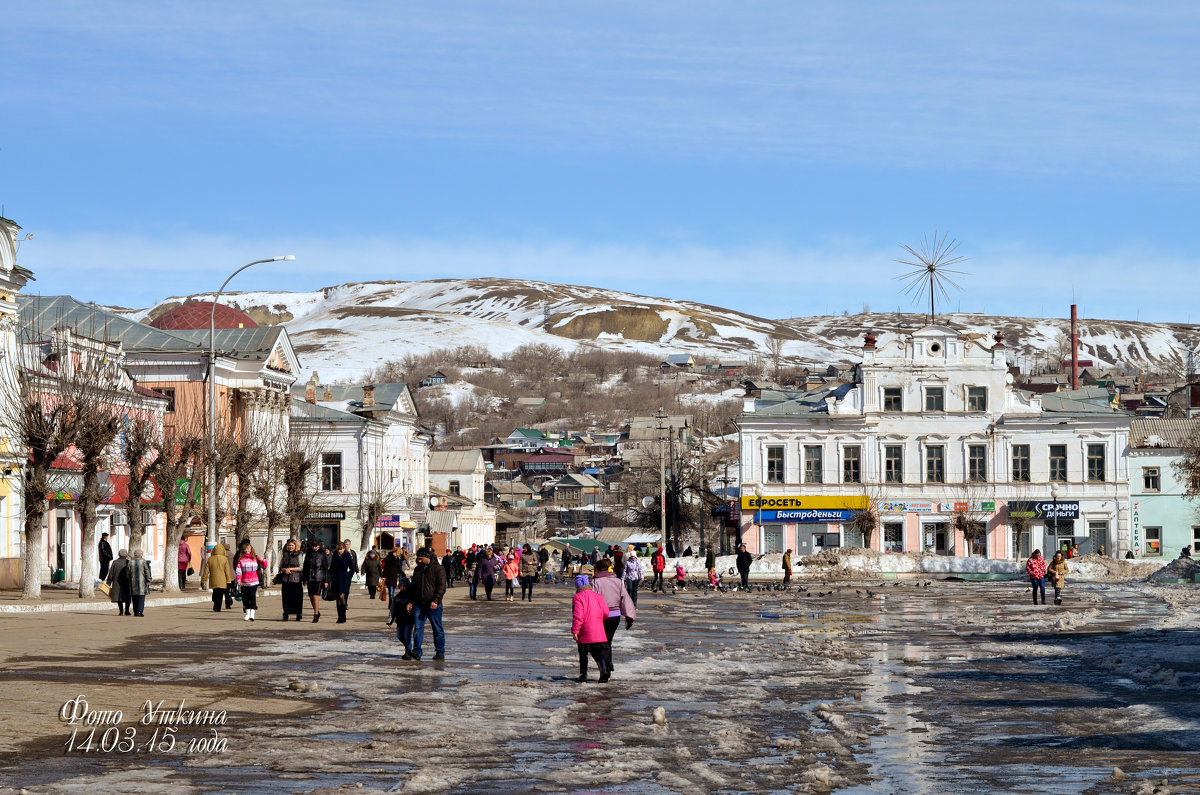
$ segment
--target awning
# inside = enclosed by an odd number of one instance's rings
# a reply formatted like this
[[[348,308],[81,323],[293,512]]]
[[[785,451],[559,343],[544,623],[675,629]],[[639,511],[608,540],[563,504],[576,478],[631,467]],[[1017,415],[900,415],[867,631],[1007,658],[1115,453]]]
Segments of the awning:
[[[398,524],[401,528],[415,530],[419,528],[416,522],[408,521],[402,521]]]

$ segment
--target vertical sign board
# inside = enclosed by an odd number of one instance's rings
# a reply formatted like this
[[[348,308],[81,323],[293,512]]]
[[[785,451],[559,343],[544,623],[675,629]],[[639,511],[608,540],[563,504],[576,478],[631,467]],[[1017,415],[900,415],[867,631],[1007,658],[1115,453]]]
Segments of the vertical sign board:
[[[1141,555],[1141,545],[1140,502],[1132,502],[1131,508],[1132,549],[1136,557]]]

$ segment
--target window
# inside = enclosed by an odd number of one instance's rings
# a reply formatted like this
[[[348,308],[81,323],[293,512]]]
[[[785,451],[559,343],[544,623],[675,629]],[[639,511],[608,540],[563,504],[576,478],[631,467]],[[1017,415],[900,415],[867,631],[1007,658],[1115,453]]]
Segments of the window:
[[[1014,445],[1012,449],[1012,482],[1030,482],[1031,478],[1030,473],[1030,446],[1025,443],[1020,445]]]
[[[161,388],[157,390],[168,400],[165,408],[165,413],[175,413],[176,389],[174,388]]]
[[[1067,449],[1066,445],[1049,445],[1049,480],[1053,482],[1067,482]]]
[[[980,386],[971,386],[967,388],[967,411],[987,411],[987,388]]]
[[[858,446],[846,446],[843,452],[843,482],[848,483],[861,483],[861,448]]]
[[[1143,492],[1159,492],[1161,483],[1160,470],[1158,467],[1146,467],[1142,469],[1143,487]]]
[[[968,480],[971,482],[987,482],[987,449],[986,445],[968,445]]]
[[[925,411],[944,411],[944,387],[928,387],[925,392]]]
[[[1087,480],[1090,482],[1103,482],[1106,478],[1106,466],[1105,444],[1087,444]]]
[[[898,553],[903,551],[903,531],[904,527],[902,523],[884,523],[883,528],[884,550],[886,552]]]
[[[763,527],[763,538],[762,549],[764,554],[776,554],[784,552],[784,534],[782,525],[767,525]]]
[[[897,445],[889,445],[885,447],[885,482],[890,483],[903,483],[903,446]]]
[[[342,453],[322,453],[320,467],[321,491],[342,491]]]
[[[1192,547],[1193,551],[1200,552],[1200,526],[1193,526],[1192,530],[1193,532],[1193,538]]]
[[[1144,527],[1146,547],[1144,554],[1146,556],[1162,556],[1162,527]]]
[[[944,446],[930,446],[926,448],[926,482],[931,483],[945,483],[944,455]]]
[[[884,396],[883,407],[883,411],[894,412],[902,411],[902,391],[900,387],[885,387],[883,391]]]
[[[771,483],[782,483],[784,480],[784,448],[781,446],[769,446],[766,451],[767,453],[767,463],[766,482]]]
[[[823,448],[820,446],[804,446],[804,479],[806,483],[823,483]]]
[[[449,483],[448,490],[451,495],[459,496],[461,494],[460,485],[460,481],[456,480],[450,480]]]

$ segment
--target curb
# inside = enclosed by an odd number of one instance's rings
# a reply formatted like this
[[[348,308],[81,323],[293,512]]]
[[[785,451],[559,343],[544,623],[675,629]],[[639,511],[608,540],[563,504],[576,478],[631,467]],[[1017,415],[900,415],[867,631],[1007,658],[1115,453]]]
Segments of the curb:
[[[110,611],[113,603],[109,601],[103,602],[47,602],[43,603],[31,602],[12,605],[0,605],[0,614],[11,614],[84,611],[93,612]],[[148,607],[162,607],[211,602],[211,595],[188,597],[173,597],[153,600],[146,603]]]

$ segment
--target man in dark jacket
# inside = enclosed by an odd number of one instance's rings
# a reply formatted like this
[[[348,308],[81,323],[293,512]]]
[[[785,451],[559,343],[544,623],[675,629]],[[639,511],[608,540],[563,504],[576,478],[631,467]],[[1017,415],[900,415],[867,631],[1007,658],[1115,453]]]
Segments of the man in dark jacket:
[[[429,621],[433,631],[435,650],[434,660],[443,660],[445,656],[445,637],[442,619],[442,602],[447,588],[446,575],[443,567],[433,562],[434,558],[431,550],[423,548],[417,552],[417,565],[413,572],[411,583],[411,588],[415,619],[413,638],[413,659],[421,660],[425,620]]]
[[[315,538],[310,538],[302,566],[301,581],[307,584],[307,591],[314,614],[312,623],[318,623],[320,616],[320,601],[323,591],[327,584],[330,561],[330,557],[319,540]]]
[[[102,533],[101,538],[98,544],[98,553],[100,569],[98,579],[105,582],[109,568],[114,556],[110,543],[108,541],[109,533]]]
[[[745,545],[741,543],[736,559],[736,567],[741,577],[741,585],[743,589],[748,589],[748,580],[752,558],[746,549]]]

